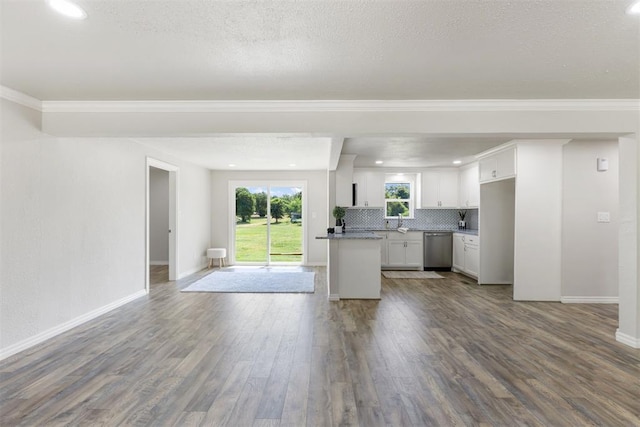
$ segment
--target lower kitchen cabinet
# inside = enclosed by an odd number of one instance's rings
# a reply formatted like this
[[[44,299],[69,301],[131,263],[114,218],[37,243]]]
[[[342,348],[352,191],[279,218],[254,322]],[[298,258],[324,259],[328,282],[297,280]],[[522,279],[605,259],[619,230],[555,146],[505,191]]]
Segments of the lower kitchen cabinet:
[[[423,249],[422,232],[409,232],[405,234],[394,231],[387,233],[387,239],[383,240],[383,246],[386,241],[386,255],[384,249],[382,257],[383,268],[407,268],[422,269],[423,261]]]
[[[476,278],[478,277],[479,267],[479,237],[477,236],[459,233],[453,233],[453,255],[452,266],[454,271],[461,272]]]

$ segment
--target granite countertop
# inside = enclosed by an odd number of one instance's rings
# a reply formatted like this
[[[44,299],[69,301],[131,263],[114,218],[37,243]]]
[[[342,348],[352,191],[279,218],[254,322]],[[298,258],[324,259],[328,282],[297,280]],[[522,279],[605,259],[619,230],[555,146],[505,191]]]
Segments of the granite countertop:
[[[329,234],[320,236],[316,236],[316,239],[342,240],[356,239],[373,240],[378,240],[383,238],[372,231],[363,230],[351,231],[347,230],[347,232],[338,234]]]
[[[426,229],[422,229],[410,228],[407,232],[446,232],[459,233],[471,235],[478,235],[478,229],[458,229],[444,230]],[[348,228],[346,234],[352,233],[371,232],[380,232],[397,231],[393,228],[387,229],[352,229]]]
[[[453,230],[454,233],[458,233],[472,235],[478,236],[478,234],[479,230],[475,229],[464,229],[462,230]]]

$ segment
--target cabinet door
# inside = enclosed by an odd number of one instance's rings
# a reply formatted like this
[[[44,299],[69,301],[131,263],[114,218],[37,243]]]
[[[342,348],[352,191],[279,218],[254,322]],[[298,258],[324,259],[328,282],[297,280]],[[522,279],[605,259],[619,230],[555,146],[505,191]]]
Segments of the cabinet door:
[[[475,245],[470,245],[466,244],[465,247],[465,262],[466,272],[478,278],[479,262],[479,247]]]
[[[479,161],[479,178],[480,182],[486,182],[491,181],[497,178],[497,162],[496,157],[492,156]]]
[[[405,265],[405,241],[388,240],[388,265],[393,266],[400,266]]]
[[[366,205],[370,207],[384,207],[384,191],[385,177],[383,173],[375,172],[367,172],[366,175]]]
[[[381,250],[381,265],[384,266],[388,265],[388,234],[385,232],[377,232],[375,233],[379,235],[384,238],[380,241],[382,243],[380,244]]]
[[[453,257],[452,264],[453,268],[463,271],[465,270],[465,249],[464,236],[460,234],[453,233]]]
[[[511,177],[516,175],[516,169],[515,148],[510,148],[510,149],[500,152],[495,155],[496,159],[497,167],[497,177],[500,178]]]
[[[439,207],[454,208],[458,207],[458,183],[459,179],[457,170],[451,170],[449,171],[441,171],[439,174]]]
[[[422,173],[421,188],[421,206],[424,208],[431,208],[438,207],[439,201],[439,173],[435,171],[427,171]]]
[[[366,178],[365,173],[361,172],[357,172],[353,171],[353,181],[356,185],[356,200],[355,207],[364,207],[365,205],[367,185],[366,184]]]
[[[478,165],[476,164],[471,167],[461,170],[460,174],[459,207],[479,207],[479,188]]]
[[[405,245],[406,253],[406,257],[405,262],[406,266],[417,267],[423,267],[423,248],[422,241],[406,241],[406,247]]]

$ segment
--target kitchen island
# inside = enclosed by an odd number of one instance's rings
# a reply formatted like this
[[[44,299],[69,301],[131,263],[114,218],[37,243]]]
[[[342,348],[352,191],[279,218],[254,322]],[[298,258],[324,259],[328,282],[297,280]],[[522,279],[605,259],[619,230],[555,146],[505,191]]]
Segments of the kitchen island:
[[[322,236],[317,236],[316,239],[328,239],[328,255],[327,276],[330,300],[349,299],[379,299],[381,286],[381,259],[380,244],[382,237],[372,232],[349,232],[341,234],[329,234]]]

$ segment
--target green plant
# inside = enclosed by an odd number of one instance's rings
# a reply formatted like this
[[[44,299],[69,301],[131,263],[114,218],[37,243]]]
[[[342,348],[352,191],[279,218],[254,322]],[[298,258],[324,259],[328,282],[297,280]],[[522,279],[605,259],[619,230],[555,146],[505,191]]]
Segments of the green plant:
[[[338,206],[335,206],[332,213],[335,219],[336,218],[338,220],[342,220],[346,214],[346,209],[342,207]]]
[[[461,221],[464,221],[467,213],[466,211],[458,211],[458,214]]]
[[[275,219],[275,223],[278,224],[278,220],[282,218],[283,218],[285,209],[284,202],[282,199],[275,197],[274,196],[271,200],[270,209],[271,217]]]
[[[236,216],[240,217],[242,222],[245,223],[250,222],[250,221],[255,209],[255,201],[254,196],[250,193],[248,189],[243,187],[237,187],[236,190]]]

